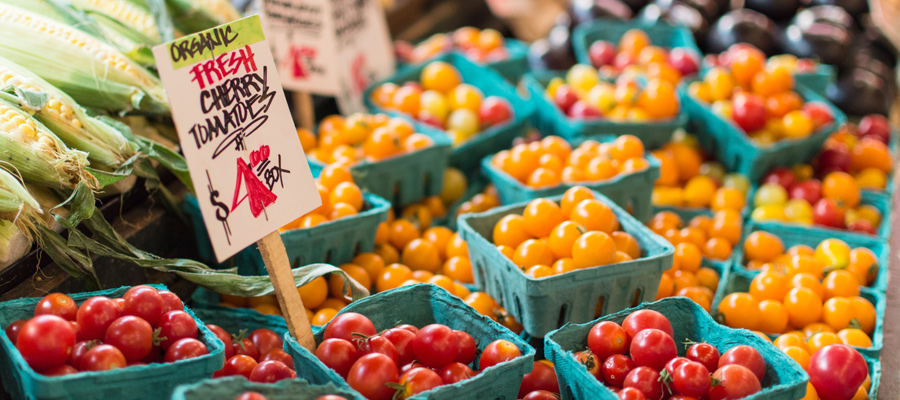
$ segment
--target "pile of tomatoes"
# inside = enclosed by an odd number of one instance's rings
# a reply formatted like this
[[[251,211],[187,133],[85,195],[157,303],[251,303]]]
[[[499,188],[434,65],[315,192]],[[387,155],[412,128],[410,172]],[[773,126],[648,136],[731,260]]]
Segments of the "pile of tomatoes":
[[[233,400],[268,400],[265,396],[259,393],[255,392],[244,392]],[[325,395],[317,398],[314,400],[347,400],[345,397],[336,395]]]
[[[640,139],[632,135],[623,135],[608,143],[602,143],[592,140],[586,140],[573,150],[566,140],[557,136],[548,136],[538,141],[516,145],[512,149],[499,152],[492,157],[492,164],[518,181],[530,187],[553,187],[562,183],[572,184],[610,180],[620,175],[638,172],[649,168],[649,163],[644,156],[644,145]]]
[[[840,400],[868,400],[872,382],[866,361],[858,351],[846,345],[838,344],[830,344],[814,347],[814,351],[810,353],[811,349],[806,344],[806,339],[800,331],[791,336],[783,335],[776,339],[774,343],[777,347],[799,364],[810,376],[810,382],[807,382],[805,399]]]
[[[420,74],[420,82],[406,82],[401,86],[391,83],[386,83],[376,87],[372,94],[372,99],[375,104],[385,109],[397,111],[424,123],[446,131],[455,145],[463,143],[488,128],[502,124],[512,120],[514,112],[508,100],[498,96],[485,96],[480,89],[470,84],[464,83],[459,71],[452,65],[441,61],[434,61],[426,65]]]
[[[693,82],[689,87],[689,93],[696,99],[712,105],[713,112],[723,118],[733,121],[756,145],[767,146],[782,140],[795,140],[807,137],[822,127],[834,121],[831,109],[826,104],[818,102],[806,102],[794,89],[793,69],[784,63],[766,63],[765,55],[759,50],[752,47],[743,46],[729,52],[727,67],[714,67],[707,71],[701,81]]]
[[[819,176],[835,171],[845,172],[853,175],[859,185],[863,189],[882,191],[886,188],[893,161],[889,147],[891,137],[890,126],[886,118],[880,115],[874,114],[863,117],[858,125],[850,123],[844,125],[826,141],[819,155],[813,160],[812,165]]]
[[[574,357],[599,381],[615,391],[622,400],[700,399],[705,398],[712,400],[739,399],[761,391],[766,372],[766,362],[757,350],[747,345],[738,345],[721,354],[713,344],[686,342],[687,351],[685,357],[679,357],[671,323],[664,315],[653,310],[639,310],[628,315],[621,325],[611,321],[599,322],[590,329],[587,339],[587,350],[575,353]]]
[[[349,116],[331,115],[324,118],[318,127],[318,135],[314,135],[311,131],[302,128],[297,130],[304,151],[312,158],[326,164],[336,163],[349,166],[362,162],[375,162],[400,155],[414,152],[434,145],[433,138],[417,132],[411,123],[401,118],[392,118],[385,114],[365,114],[357,113]]]
[[[503,217],[494,227],[492,238],[499,251],[532,278],[536,279],[580,269],[596,267],[639,259],[642,255],[638,241],[631,234],[620,230],[619,220],[611,208],[602,201],[595,198],[592,191],[582,186],[575,186],[566,191],[559,203],[543,198],[531,201],[525,208],[522,215],[510,214]]]
[[[699,70],[699,56],[692,50],[681,47],[677,47],[669,49],[653,45],[647,33],[639,29],[633,29],[628,31],[622,36],[617,44],[610,41],[598,40],[591,44],[588,50],[588,54],[591,63],[604,77],[614,77],[630,71],[646,73],[649,77],[664,76],[676,84],[685,76],[696,74]]]
[[[564,79],[556,77],[548,83],[545,92],[554,105],[569,118],[581,120],[596,119],[606,119],[617,122],[640,122],[665,120],[676,116],[680,110],[679,101],[675,88],[675,84],[661,77],[648,77],[645,84],[635,75],[622,75],[612,83],[601,80],[598,70],[588,65],[577,64],[568,71]]]
[[[859,185],[854,177],[846,172],[836,171],[830,172],[820,181],[805,174],[811,169],[778,167],[765,176],[753,199],[754,209],[751,218],[760,221],[774,220],[804,225],[815,225],[875,235],[882,221],[882,214],[875,206],[860,203],[862,195]]]
[[[296,378],[292,357],[283,351],[283,342],[279,335],[273,331],[265,328],[256,329],[246,337],[242,337],[247,331],[242,331],[240,335],[233,335],[217,325],[207,324],[206,327],[216,335],[225,345],[225,362],[223,368],[214,374],[214,378],[230,376],[242,376],[253,382],[270,383],[285,379],[291,379]]]
[[[326,222],[356,215],[363,210],[364,202],[362,191],[355,183],[348,167],[340,164],[329,164],[322,171],[316,180],[316,184],[322,205],[280,228],[281,231],[310,228]]]
[[[210,354],[207,345],[198,339],[198,327],[193,317],[185,311],[180,298],[172,292],[142,285],[130,288],[121,298],[112,299],[102,296],[91,297],[78,306],[73,299],[63,293],[52,293],[41,299],[36,305],[33,319],[15,321],[5,328],[5,332],[29,366],[39,373],[48,376],[61,376],[86,371],[103,371],[162,362],[169,363]]]
[[[336,317],[325,329],[322,340],[315,353],[317,358],[344,378],[351,387],[370,400],[404,399],[442,385],[460,382],[477,375],[480,371],[470,368],[479,349],[471,335],[440,324],[432,324],[419,328],[406,324],[397,326],[379,333],[368,318],[358,313],[345,313]],[[498,339],[488,344],[481,350],[478,365],[481,371],[501,363],[521,356],[521,352],[516,345],[506,340]]]
[[[452,32],[436,34],[414,46],[410,43],[401,41],[395,42],[395,51],[399,59],[408,63],[420,63],[454,50],[460,51],[470,60],[481,63],[492,63],[509,59],[509,52],[507,48],[505,39],[500,32],[493,29],[487,29],[481,30],[474,27],[462,27]]]
[[[704,63],[711,67],[722,67],[729,68],[735,63],[741,63],[753,65],[759,65],[761,52],[753,45],[746,43],[740,43],[732,46],[727,50],[719,54],[709,54],[704,57]],[[807,58],[801,58],[788,54],[783,54],[770,57],[764,61],[765,67],[770,68],[784,68],[793,75],[802,74],[809,74],[816,73],[819,68],[818,63],[814,60]]]

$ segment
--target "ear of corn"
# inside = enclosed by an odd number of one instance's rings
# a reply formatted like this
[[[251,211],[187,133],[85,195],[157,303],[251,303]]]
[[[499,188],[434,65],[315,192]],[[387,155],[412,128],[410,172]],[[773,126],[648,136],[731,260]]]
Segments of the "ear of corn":
[[[15,172],[27,181],[56,188],[73,188],[80,182],[84,182],[94,189],[97,185],[96,180],[84,169],[88,164],[87,153],[70,149],[46,127],[27,113],[6,100],[0,100],[0,168]]]
[[[168,105],[163,87],[155,76],[111,46],[77,29],[9,5],[0,5],[0,55],[20,65],[26,66],[36,74],[67,93],[82,105],[114,111],[128,110],[135,108],[149,112],[168,113]]]
[[[240,19],[241,15],[228,0],[165,0],[170,12],[174,24],[177,29],[183,32],[197,32],[211,28],[218,25]]]
[[[101,14],[120,22],[124,25],[130,27],[145,36],[154,43],[160,43],[162,38],[154,17],[148,10],[133,3],[127,0],[70,0],[74,6],[83,10]]]
[[[16,261],[27,253],[30,249],[33,242],[27,232],[23,230],[17,225],[11,221],[5,220],[0,220],[0,270]]]
[[[36,224],[43,224],[43,220],[41,217],[42,211],[39,204],[31,195],[17,177],[7,171],[0,169],[0,219],[12,222],[26,234],[30,239],[30,234]]]
[[[22,108],[35,107],[34,116],[49,128],[69,147],[86,152],[92,164],[115,168],[128,159],[133,153],[127,140],[118,130],[88,115],[84,111],[72,98],[31,72],[0,56],[0,90],[9,91],[22,95],[25,91],[41,93],[46,95],[44,104],[28,104],[25,99],[12,97],[12,100],[17,100]]]

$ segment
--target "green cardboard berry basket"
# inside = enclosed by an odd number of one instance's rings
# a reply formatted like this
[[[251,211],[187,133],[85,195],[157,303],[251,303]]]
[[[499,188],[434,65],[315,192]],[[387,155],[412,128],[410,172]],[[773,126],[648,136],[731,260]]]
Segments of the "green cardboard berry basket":
[[[652,45],[667,48],[686,48],[693,51],[698,58],[703,54],[698,47],[691,32],[683,26],[675,26],[662,21],[651,23],[637,20],[625,21],[606,18],[602,18],[588,23],[579,25],[573,32],[572,44],[578,63],[591,65],[589,50],[593,43],[600,40],[612,42],[617,45],[626,32],[633,29],[639,29],[645,32],[648,36]]]
[[[476,284],[505,307],[524,327],[530,336],[541,337],[568,322],[585,322],[595,318],[598,303],[602,302],[601,313],[618,311],[655,297],[662,273],[673,265],[674,247],[664,239],[652,232],[640,222],[603,195],[595,192],[595,197],[610,207],[618,219],[623,230],[633,236],[641,247],[641,259],[599,267],[581,269],[563,274],[536,279],[530,277],[499,251],[492,242],[492,232],[497,222],[505,216],[511,214],[521,215],[527,203],[520,203],[502,207],[483,213],[462,215],[458,221],[458,228],[463,239],[467,241]],[[550,199],[558,202],[562,196],[556,196]]]
[[[262,328],[269,329],[282,336],[289,331],[283,316],[263,314],[251,308],[238,308],[219,305],[221,299],[219,294],[214,291],[199,286],[194,292],[191,297],[194,313],[207,324],[213,324],[225,329],[228,333],[236,334],[245,329],[249,332]]]
[[[817,68],[815,72],[794,74],[795,82],[808,88],[824,98],[826,96],[828,86],[836,81],[837,72],[834,66],[824,64],[817,64]]]
[[[682,297],[671,297],[625,310],[582,324],[569,324],[545,336],[545,356],[554,363],[562,394],[562,399],[619,399],[616,395],[588,372],[586,368],[575,359],[573,352],[586,348],[587,336],[592,326],[602,321],[610,321],[620,324],[630,313],[645,309],[657,311],[667,317],[673,328],[676,342],[685,338],[698,342],[705,341],[716,346],[721,353],[739,345],[749,345],[759,351],[766,362],[765,376],[761,383],[763,390],[743,399],[758,400],[765,399],[788,400],[801,399],[805,394],[808,376],[798,364],[771,343],[748,330],[728,328],[715,322],[705,310],[689,299]],[[678,354],[683,357],[686,352],[685,346],[678,346]]]
[[[457,53],[449,53],[431,60],[445,62],[455,67],[459,72],[463,82],[474,86],[481,90],[485,96],[496,96],[504,98],[511,104],[513,111],[513,120],[494,126],[480,132],[470,139],[453,147],[449,160],[449,164],[458,168],[464,172],[469,172],[477,168],[482,157],[509,147],[514,139],[525,134],[529,125],[529,120],[534,111],[533,105],[521,97],[513,86],[496,72],[487,67],[476,64]],[[427,63],[405,67],[391,77],[369,87],[364,94],[366,105],[370,110],[395,116],[402,116],[410,119],[414,117],[396,111],[384,109],[374,104],[371,97],[372,92],[380,85],[388,82],[400,85],[406,82],[417,82],[422,71],[426,67]],[[432,136],[442,136],[449,142],[449,138],[444,131],[414,119],[413,123],[417,129]]]
[[[527,57],[528,49],[528,45],[521,41],[510,38],[504,38],[506,47],[509,57],[505,60],[484,63],[480,63],[473,60],[469,60],[477,64],[485,66],[492,69],[502,76],[508,81],[514,83],[518,81],[529,69]],[[403,69],[410,65],[420,65],[432,60],[440,56],[439,55],[427,61],[412,64],[398,61],[398,69]],[[459,54],[465,57],[464,53],[457,50],[450,51]]]
[[[535,351],[523,340],[503,326],[480,314],[457,297],[434,284],[416,284],[383,292],[352,303],[340,311],[338,315],[352,311],[367,316],[379,332],[400,324],[410,324],[420,328],[433,323],[445,324],[452,329],[465,331],[474,338],[479,351],[495,340],[502,339],[512,342],[520,349],[521,356],[486,369],[471,378],[454,384],[444,385],[411,397],[415,400],[426,399],[434,400],[491,399],[512,400],[516,399],[523,376],[531,371]],[[289,335],[285,335],[285,351],[293,357],[297,376],[316,384],[334,384],[353,393],[353,400],[365,400],[355,391],[333,370],[327,367]],[[316,344],[322,341],[325,327],[313,328]],[[477,369],[477,358],[472,367]]]
[[[172,363],[157,363],[99,372],[85,372],[57,377],[50,377],[39,374],[28,365],[4,331],[0,331],[0,378],[4,389],[15,399],[95,399],[100,400],[117,398],[140,399],[168,399],[177,386],[210,378],[224,363],[224,345],[189,308],[185,306],[185,311],[193,317],[198,327],[198,338],[209,348],[209,354]],[[4,328],[16,320],[31,318],[39,298],[21,298],[0,304],[0,327]],[[130,287],[121,287],[116,289],[79,293],[69,296],[79,304],[94,296],[121,297]],[[164,285],[151,285],[159,290],[167,290]]]
[[[200,382],[195,384],[179,386],[170,400],[232,400],[244,393],[249,392],[259,393],[269,400],[315,400],[322,396],[329,395],[338,395],[350,399],[354,395],[345,389],[341,389],[332,384],[318,385],[311,384],[301,379],[284,380],[270,384],[249,382],[242,377],[226,377]]]
[[[553,78],[565,78],[566,71],[534,71],[522,77],[522,82],[527,90],[536,108],[534,116],[534,123],[539,131],[556,134],[571,141],[587,138],[598,135],[614,135],[631,134],[641,139],[647,149],[655,149],[660,147],[671,140],[673,132],[686,127],[688,123],[688,117],[682,104],[678,114],[672,118],[655,122],[616,122],[605,119],[581,120],[568,118],[545,93],[545,89]]]

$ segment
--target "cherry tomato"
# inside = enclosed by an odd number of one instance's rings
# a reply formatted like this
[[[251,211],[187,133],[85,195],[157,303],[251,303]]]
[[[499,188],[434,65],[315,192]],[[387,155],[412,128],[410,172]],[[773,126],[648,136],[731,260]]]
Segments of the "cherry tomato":
[[[234,355],[241,354],[246,355],[251,357],[255,360],[258,360],[260,354],[258,350],[249,338],[244,338],[233,342],[232,347]]]
[[[560,393],[559,384],[554,369],[548,365],[542,362],[534,361],[532,371],[524,375],[518,395],[520,398],[529,393],[539,390],[548,391],[554,393]]]
[[[272,360],[281,362],[287,366],[291,369],[294,369],[293,358],[281,349],[277,349],[272,349],[267,352],[260,357],[259,362],[267,361]]]
[[[232,336],[226,331],[222,328],[216,325],[211,324],[207,324],[206,327],[219,339],[223,342],[224,346],[224,351],[226,360],[230,358],[234,355],[234,351],[232,345]]]
[[[237,400],[267,400],[267,398],[261,394],[260,393],[252,392],[246,392],[234,399]]]
[[[766,109],[764,100],[760,97],[746,92],[734,95],[732,105],[732,118],[737,125],[747,133],[754,132],[764,128],[766,121]]]
[[[34,313],[35,316],[48,314],[58,316],[68,321],[75,321],[78,307],[72,298],[62,293],[51,293],[40,300],[36,305]]]
[[[669,361],[677,356],[677,349],[671,336],[660,330],[651,328],[640,331],[634,336],[630,346],[630,355],[637,366],[647,366],[660,371]]]
[[[521,352],[517,346],[511,342],[501,339],[499,339],[494,341],[484,348],[479,360],[479,369],[484,370],[498,364],[515,358],[521,356]]]
[[[740,365],[745,367],[753,373],[761,383],[765,375],[766,365],[764,359],[758,351],[752,347],[745,345],[739,345],[730,349],[723,354],[719,360],[718,367],[720,368],[726,365]]]
[[[16,344],[19,333],[23,325],[28,321],[24,320],[18,320],[13,322],[5,328],[5,332],[8,337],[14,346]]]
[[[673,376],[673,385],[677,392],[681,394],[698,398],[702,397],[707,394],[710,388],[710,375],[708,369],[698,362],[688,361],[677,367]]]
[[[588,335],[587,341],[588,347],[599,359],[604,360],[615,354],[624,354],[628,350],[629,342],[629,338],[625,330],[619,325],[614,322],[608,321],[603,321],[593,326]]]
[[[538,390],[529,393],[521,399],[524,400],[557,400],[560,398],[554,393],[549,391],[543,390]]]
[[[249,379],[251,372],[258,364],[256,360],[246,355],[239,354],[233,356],[226,361],[222,370],[223,374],[222,376],[242,376]]]
[[[738,399],[749,396],[760,391],[761,387],[760,382],[750,370],[740,365],[727,365],[714,372],[712,376],[713,380],[718,380],[719,383],[711,388],[708,394],[710,400]]]
[[[105,344],[100,344],[85,353],[80,363],[81,371],[101,371],[122,368],[127,366],[126,360],[123,354],[114,346]]]
[[[209,353],[207,346],[202,342],[194,338],[183,338],[173,343],[166,351],[164,361],[168,363],[198,357]]]
[[[257,329],[250,333],[248,337],[253,343],[260,354],[265,354],[274,349],[283,349],[283,341],[274,331],[262,328],[264,329]]]
[[[399,362],[399,356],[397,350],[389,340],[381,336],[374,336],[362,339],[357,337],[356,342],[359,352],[359,356],[361,357],[368,354],[379,353],[389,356],[397,365]]]
[[[488,96],[481,104],[478,112],[482,127],[486,129],[486,128],[501,124],[511,119],[513,115],[513,110],[511,104],[504,98],[496,96]]]
[[[39,372],[43,375],[48,376],[61,376],[73,374],[78,373],[78,370],[73,367],[69,365],[64,364],[59,366],[46,370]]]
[[[72,366],[79,370],[83,369],[82,368],[80,363],[86,353],[91,349],[101,343],[98,341],[79,341],[73,346],[67,362],[67,364]]]
[[[29,320],[24,324],[19,332],[16,346],[22,356],[29,365],[36,370],[44,370],[64,364],[68,360],[70,349],[75,343],[75,333],[72,327],[71,323],[55,315],[40,315]]]
[[[315,400],[347,400],[346,398],[341,396],[335,395],[326,395],[318,398]]]
[[[666,363],[665,367],[663,368],[670,376],[674,376],[676,368],[685,363],[691,361],[686,358],[682,357],[675,357]]]
[[[106,332],[104,343],[112,345],[119,349],[123,354],[128,362],[134,362],[142,360],[149,354],[153,347],[153,329],[148,322],[138,317],[129,315],[121,317],[110,324]]]
[[[620,400],[647,400],[647,397],[639,390],[633,387],[624,388],[618,392],[618,396]]]
[[[459,352],[459,341],[457,336],[449,327],[439,324],[431,324],[420,329],[412,343],[412,347],[417,360],[429,367],[436,368],[440,368],[452,362],[456,359]]]
[[[703,364],[708,370],[718,370],[720,354],[716,347],[707,343],[694,343],[688,350],[686,354],[686,359]]]
[[[149,286],[140,285],[131,288],[123,295],[124,304],[123,311],[125,315],[131,315],[139,317],[145,320],[152,326],[156,326],[163,313],[165,306],[164,300],[156,289]]]
[[[101,296],[97,296],[89,299],[82,304],[78,310],[76,316],[76,320],[78,327],[78,336],[79,340],[90,340],[94,339],[101,340],[105,337],[106,330],[113,321],[120,317],[122,312],[118,305],[112,300]]]
[[[413,333],[415,334],[418,333],[419,329],[416,327],[412,325],[406,324],[401,324],[403,325],[399,325],[396,327],[395,328],[399,329],[403,329],[408,330]]]
[[[377,334],[375,327],[369,319],[361,314],[349,312],[337,315],[327,326],[322,337],[325,339],[337,338],[352,342],[354,338],[353,333],[358,333],[367,336],[373,336]]]
[[[671,324],[666,317],[657,311],[649,310],[639,310],[628,315],[623,322],[622,326],[625,330],[628,336],[629,343],[637,333],[644,329],[653,328],[658,329],[666,333],[670,336],[674,337],[674,333]]]
[[[169,291],[162,290],[157,292],[163,301],[163,314],[164,314],[170,311],[184,311],[184,307],[182,302],[180,298],[174,293]]]
[[[160,348],[167,349],[175,342],[184,338],[196,338],[198,334],[198,330],[196,322],[187,312],[175,310],[165,313],[160,319],[158,326],[160,330],[159,336],[167,339],[160,342]]]
[[[406,365],[413,361],[416,357],[410,344],[416,335],[409,330],[405,329],[391,328],[380,335],[385,338],[393,344],[397,352],[400,365]]]
[[[626,376],[634,369],[637,367],[633,361],[628,356],[617,354],[606,359],[601,367],[601,372],[604,380],[608,385],[619,388],[623,387]]]
[[[863,357],[854,349],[846,345],[837,344],[825,346],[810,357],[808,370],[810,381],[821,399],[825,400],[852,399],[860,385],[864,382],[868,373],[868,367]]]
[[[453,384],[470,378],[474,375],[474,371],[466,365],[458,362],[453,362],[443,367],[440,371],[440,376],[444,384]]]
[[[386,383],[399,381],[399,375],[396,364],[389,357],[379,353],[373,353],[362,357],[354,363],[347,377],[347,383],[353,388],[369,400],[390,400],[396,391],[387,386]]]
[[[403,387],[398,390],[399,397],[394,398],[405,399],[428,390],[430,390],[443,384],[443,381],[439,375],[430,369],[420,367],[408,371],[401,375],[398,383]]]
[[[474,361],[477,349],[476,344],[472,336],[465,332],[457,330],[453,330],[458,339],[459,347],[458,353],[455,361],[468,365]]]
[[[291,379],[295,373],[282,362],[270,360],[268,361],[260,362],[254,367],[248,379],[252,382],[265,383],[272,383],[287,379]]]
[[[316,351],[316,357],[327,366],[335,371],[341,376],[345,378],[353,365],[359,357],[358,350],[356,346],[346,340],[338,339],[325,339],[318,347]]]
[[[602,382],[603,377],[601,369],[601,362],[589,351],[584,351],[578,352],[574,354],[577,361],[585,367],[589,373]]]
[[[626,376],[623,388],[634,388],[643,393],[647,400],[662,400],[664,393],[664,388],[660,378],[660,374],[655,370],[649,367],[637,367]]]

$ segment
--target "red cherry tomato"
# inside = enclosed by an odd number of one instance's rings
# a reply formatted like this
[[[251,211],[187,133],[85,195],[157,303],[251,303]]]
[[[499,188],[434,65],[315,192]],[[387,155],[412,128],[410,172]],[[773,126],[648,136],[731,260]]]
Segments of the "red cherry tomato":
[[[232,347],[232,338],[230,334],[222,328],[216,325],[210,324],[205,325],[217,338],[223,342],[224,346],[224,351],[226,360],[230,358],[234,355],[234,351]]]
[[[257,361],[260,355],[258,350],[249,338],[245,338],[233,342],[232,346],[233,352],[236,355],[241,354],[249,356]]]
[[[179,297],[175,293],[168,291],[162,290],[157,292],[163,301],[163,314],[172,311],[184,311],[183,303]]]
[[[519,398],[529,393],[540,390],[556,393],[560,393],[559,385],[556,374],[553,368],[542,362],[534,361],[532,371],[524,375],[522,383],[519,392]]]
[[[267,361],[271,360],[278,361],[283,363],[291,369],[294,369],[293,358],[281,349],[271,349],[260,357],[259,362]]]
[[[341,396],[335,395],[326,395],[318,398],[315,400],[347,400],[346,398]]]
[[[597,379],[603,382],[603,377],[601,367],[601,362],[589,350],[575,353],[574,355],[577,361],[585,367],[589,373]]]
[[[650,328],[658,329],[674,337],[674,333],[671,324],[665,316],[658,312],[653,310],[639,310],[628,315],[623,322],[622,326],[627,333],[629,342],[639,331]]]
[[[413,361],[416,358],[411,345],[412,340],[415,338],[416,334],[411,331],[406,329],[392,328],[381,334],[381,335],[393,344],[397,352],[399,361],[399,365],[406,365]]]
[[[549,391],[543,390],[538,390],[536,391],[532,391],[522,398],[522,400],[557,400],[560,398],[554,393]]]
[[[435,372],[427,368],[416,368],[407,372],[400,376],[399,383],[403,388],[398,390],[399,399],[405,399],[428,390],[430,390],[443,384],[441,377]]]
[[[65,363],[68,358],[70,349],[75,344],[75,333],[69,322],[55,315],[40,315],[29,320],[24,324],[19,332],[16,344],[17,349],[28,364],[35,370],[42,370],[56,367]]]
[[[336,316],[327,326],[323,334],[324,339],[336,338],[352,342],[354,338],[353,333],[358,333],[367,336],[373,336],[377,334],[375,327],[367,317],[357,313],[348,312]]]
[[[615,354],[625,354],[628,349],[629,343],[629,337],[624,328],[614,322],[608,321],[603,321],[593,326],[588,335],[587,341],[588,347],[600,360],[604,360]]]
[[[91,349],[101,343],[98,341],[79,341],[73,346],[68,359],[67,364],[72,366],[79,370],[83,369],[82,368],[80,363],[86,353]]]
[[[397,350],[389,340],[381,336],[374,336],[362,339],[357,337],[356,343],[359,351],[359,356],[361,357],[368,354],[379,353],[389,356],[397,365],[399,362],[399,356]]]
[[[153,347],[153,329],[149,323],[139,317],[128,315],[119,318],[109,325],[105,336],[104,343],[112,345],[119,349],[129,362],[136,362],[142,360],[149,354]]]
[[[174,342],[184,338],[197,338],[198,332],[196,321],[187,312],[175,310],[165,313],[160,319],[158,326],[160,330],[159,336],[167,339],[160,342],[160,346],[164,349],[168,349]]]
[[[636,334],[632,339],[629,352],[633,360],[637,366],[647,366],[660,371],[669,361],[677,356],[677,349],[671,336],[664,332],[658,329],[644,329]]]
[[[394,328],[399,329],[404,329],[409,331],[415,334],[420,330],[416,327],[412,325],[407,324],[403,324],[396,327]]]
[[[760,382],[750,370],[740,365],[727,365],[714,372],[712,378],[719,383],[711,387],[708,395],[710,400],[738,399],[749,396],[760,391],[761,387]]]
[[[284,364],[278,361],[269,360],[269,361],[260,362],[254,367],[248,379],[252,382],[265,383],[272,383],[286,379],[291,379],[293,375],[293,371]]]
[[[166,351],[164,361],[168,363],[199,357],[210,353],[206,345],[202,342],[193,338],[183,338],[172,344]]]
[[[65,364],[59,366],[51,368],[47,370],[44,370],[40,372],[42,375],[49,376],[61,376],[74,374],[79,372],[72,366]]]
[[[690,360],[675,368],[675,372],[672,376],[673,380],[673,385],[676,391],[681,394],[698,398],[706,395],[710,388],[710,376],[709,372],[704,365]]]
[[[455,361],[468,365],[474,361],[477,349],[476,344],[472,336],[465,332],[457,330],[454,330],[458,340],[459,346],[459,350]]]
[[[283,340],[274,331],[262,328],[264,329],[257,329],[250,333],[249,338],[257,349],[260,355],[268,353],[272,349],[283,349]]]
[[[261,394],[260,393],[252,392],[246,392],[234,399],[237,400],[267,400],[267,398]]]
[[[639,390],[633,387],[627,387],[618,392],[618,396],[620,400],[647,400],[647,397]]]
[[[788,191],[790,191],[796,183],[796,177],[789,167],[776,167],[771,170],[763,179],[762,183],[777,183]]]
[[[163,314],[165,306],[163,298],[155,288],[148,286],[142,285],[130,288],[123,296],[124,304],[123,309],[124,315],[131,315],[139,317],[145,320],[152,326],[156,325]]]
[[[708,343],[694,343],[688,350],[686,354],[687,359],[703,364],[708,370],[718,370],[720,354],[716,347]]]
[[[316,351],[316,357],[327,366],[335,371],[341,376],[345,378],[353,365],[359,357],[358,350],[356,346],[346,340],[338,339],[325,339],[318,347]]]
[[[442,368],[443,366],[455,361],[459,351],[459,341],[455,333],[449,327],[439,324],[432,324],[420,329],[412,343],[413,350],[417,360],[429,367],[436,368]]]
[[[353,388],[369,400],[390,400],[394,394],[396,392],[385,384],[399,381],[399,373],[396,365],[391,358],[379,353],[374,353],[361,357],[356,361],[348,374],[347,383]]]
[[[121,316],[122,312],[120,308],[113,300],[100,296],[89,298],[81,305],[76,314],[76,320],[78,327],[78,336],[79,340],[91,340],[95,339],[100,340],[104,339],[107,328],[112,322]]]
[[[854,349],[845,345],[828,345],[816,352],[810,359],[808,370],[810,381],[822,400],[851,399],[859,388],[865,380],[868,373],[868,368],[864,358]]]
[[[48,314],[58,316],[68,321],[75,321],[78,307],[73,299],[66,295],[61,293],[51,293],[40,300],[37,304],[34,311],[34,316]]]
[[[686,358],[682,357],[675,357],[665,364],[664,370],[671,376],[675,375],[674,374],[676,369],[681,365],[690,361]]]
[[[18,320],[13,322],[5,328],[5,332],[8,337],[14,346],[16,344],[18,336],[22,326],[28,321],[24,320]]]
[[[511,104],[504,98],[496,96],[488,96],[482,101],[479,111],[479,115],[481,122],[481,126],[485,128],[501,124],[512,119],[513,111]]]
[[[258,364],[256,360],[246,355],[239,355],[241,354],[233,356],[226,361],[222,370],[223,376],[243,376],[248,379],[252,371]]]
[[[80,363],[82,371],[102,371],[123,368],[127,366],[126,360],[123,354],[118,349],[113,346],[105,344],[100,344],[86,352]]]
[[[720,368],[726,365],[740,365],[745,367],[754,373],[758,380],[762,383],[766,370],[766,364],[760,353],[752,347],[745,345],[738,345],[725,352],[720,358],[718,367]]]
[[[457,362],[453,362],[443,367],[440,371],[440,376],[444,384],[452,384],[471,378],[474,374],[471,368],[464,364]]]
[[[657,371],[649,367],[637,367],[626,376],[623,388],[634,388],[643,393],[647,400],[661,400],[664,394],[664,388]]]
[[[412,369],[422,367],[426,368],[428,367],[418,361],[414,361],[401,367],[399,371],[400,374],[404,373]],[[451,363],[450,365],[454,364],[455,363]]]
[[[822,198],[814,205],[813,212],[813,224],[823,226],[839,229],[843,229],[845,225],[845,213],[837,204],[835,200]]]
[[[747,133],[755,132],[764,128],[766,121],[766,109],[764,100],[760,97],[750,93],[742,92],[733,96],[732,109],[732,119],[739,127]]]
[[[515,358],[521,356],[521,352],[516,345],[508,341],[502,339],[498,339],[491,343],[483,350],[479,360],[479,367],[482,371],[490,367]]]
[[[616,354],[606,359],[601,367],[601,371],[603,378],[608,385],[619,388],[623,387],[626,376],[634,369],[637,367],[633,361],[629,357],[620,354]]]

